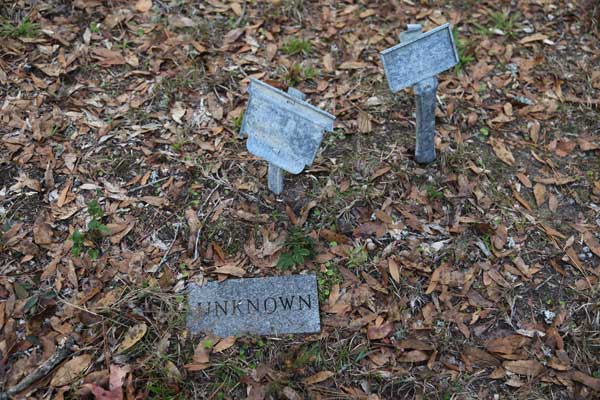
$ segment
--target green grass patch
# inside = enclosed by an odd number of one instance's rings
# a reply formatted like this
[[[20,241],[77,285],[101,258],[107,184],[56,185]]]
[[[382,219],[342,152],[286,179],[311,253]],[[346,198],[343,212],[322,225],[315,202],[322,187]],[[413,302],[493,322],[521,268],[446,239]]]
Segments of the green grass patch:
[[[465,38],[459,37],[456,25],[452,30],[452,34],[456,45],[457,51],[459,57],[459,61],[455,68],[456,72],[463,70],[465,65],[476,60],[473,54],[473,48],[471,41]]]
[[[292,56],[300,54],[307,55],[312,51],[312,45],[309,41],[296,38],[292,38],[285,42],[281,49],[286,55]]]
[[[338,269],[335,265],[328,261],[324,264],[325,268],[324,271],[319,271],[317,275],[318,291],[319,299],[321,303],[327,301],[333,285],[341,283],[343,279]]]
[[[104,234],[109,234],[110,232],[107,226],[101,222],[104,217],[104,212],[100,206],[96,199],[95,199],[87,203],[87,210],[92,218],[88,224],[86,232],[82,232],[77,229],[75,229],[70,239],[73,241],[73,245],[71,249],[71,254],[77,257],[87,253],[91,259],[97,259],[100,253],[99,244]],[[87,245],[90,241],[94,245],[92,246]]]
[[[21,38],[34,38],[38,36],[40,31],[39,24],[33,23],[27,17],[18,24],[14,25],[9,22],[3,22],[0,26],[0,37]]]
[[[313,79],[319,75],[319,70],[311,66],[304,66],[300,64],[295,63],[286,70],[282,78],[286,85],[291,86],[295,86],[304,81]]]
[[[284,244],[284,252],[281,254],[277,264],[277,267],[284,270],[292,268],[297,265],[301,265],[314,257],[314,240],[305,234],[301,229],[294,227],[290,232]]]

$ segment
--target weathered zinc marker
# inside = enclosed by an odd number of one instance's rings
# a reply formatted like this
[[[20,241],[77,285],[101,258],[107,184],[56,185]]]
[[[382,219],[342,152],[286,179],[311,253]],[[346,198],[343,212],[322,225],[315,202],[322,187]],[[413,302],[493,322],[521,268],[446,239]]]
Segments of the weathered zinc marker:
[[[385,72],[390,90],[394,93],[412,85],[416,98],[416,124],[417,128],[415,157],[418,163],[429,163],[435,160],[436,156],[434,139],[435,135],[435,117],[437,81],[436,75],[456,65],[459,60],[451,29],[450,24],[445,24],[423,34],[419,24],[409,24],[406,31],[400,34],[400,44],[381,52]]]
[[[319,307],[316,275],[292,275],[274,277],[243,279],[229,279],[222,282],[211,281],[202,286],[190,284],[189,291],[189,309],[187,324],[192,334],[203,332],[223,337],[242,334],[275,335],[291,333],[314,333],[320,331]]]
[[[286,93],[255,79],[251,79],[249,90],[250,96],[247,108],[243,119],[240,135],[248,134],[247,148],[251,153],[268,161],[268,188],[277,195],[283,191],[283,170],[293,174],[298,174],[307,166],[311,165],[315,157],[323,137],[324,132],[333,130],[334,116],[321,110],[305,101],[305,95],[300,91],[290,87]]]

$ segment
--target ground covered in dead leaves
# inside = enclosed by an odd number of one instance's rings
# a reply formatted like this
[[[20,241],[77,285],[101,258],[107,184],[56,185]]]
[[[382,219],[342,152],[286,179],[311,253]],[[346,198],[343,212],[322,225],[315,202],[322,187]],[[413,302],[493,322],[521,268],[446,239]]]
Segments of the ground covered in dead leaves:
[[[569,399],[597,399],[600,394],[600,92],[599,8],[597,1],[543,1],[191,0],[19,0],[0,4],[0,398],[196,399]],[[185,328],[186,282],[307,272],[318,274],[323,329],[320,335],[287,337],[191,338]],[[266,163],[249,155],[237,134],[246,103],[249,76],[285,88],[291,84],[308,94],[310,102],[337,116],[335,132],[327,135],[314,165],[299,176],[287,176],[283,197],[276,198],[266,189]],[[378,53],[393,44],[406,23],[418,22],[428,29],[449,21],[454,25],[461,64],[440,76],[437,114],[439,160],[425,167],[414,163],[414,101],[409,89],[393,97],[388,91]]]

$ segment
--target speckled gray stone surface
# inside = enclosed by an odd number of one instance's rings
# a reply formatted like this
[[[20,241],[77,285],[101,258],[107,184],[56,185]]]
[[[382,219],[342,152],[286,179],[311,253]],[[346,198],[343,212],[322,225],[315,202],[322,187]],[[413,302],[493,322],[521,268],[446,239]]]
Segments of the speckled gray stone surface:
[[[273,336],[292,333],[315,333],[320,331],[320,323],[317,284],[315,275],[293,275],[273,277],[240,279],[229,279],[220,283],[213,281],[201,286],[189,284],[189,310],[187,318],[187,324],[191,334],[210,333],[222,337],[245,334],[271,335]]]

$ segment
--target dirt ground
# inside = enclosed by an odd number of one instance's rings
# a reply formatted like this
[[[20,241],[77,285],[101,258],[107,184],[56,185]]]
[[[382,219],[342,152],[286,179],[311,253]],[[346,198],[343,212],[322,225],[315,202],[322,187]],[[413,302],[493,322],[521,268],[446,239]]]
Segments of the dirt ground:
[[[0,2],[0,398],[93,399],[596,399],[600,398],[600,7],[597,1],[221,0],[49,0]],[[322,331],[318,334],[277,337],[194,337],[186,330],[187,283],[282,274],[312,273],[318,276]],[[326,134],[314,164],[298,175],[286,175],[284,193],[275,197],[266,186],[267,163],[250,154],[238,134],[246,105],[249,78],[258,78],[284,90],[291,85],[306,93],[308,102],[336,116],[335,131]],[[460,61],[455,68],[440,74],[436,118],[438,160],[426,166],[414,162],[415,109],[412,89],[390,93],[378,52],[395,45],[407,23],[421,23],[426,31],[447,22],[452,25]]]

